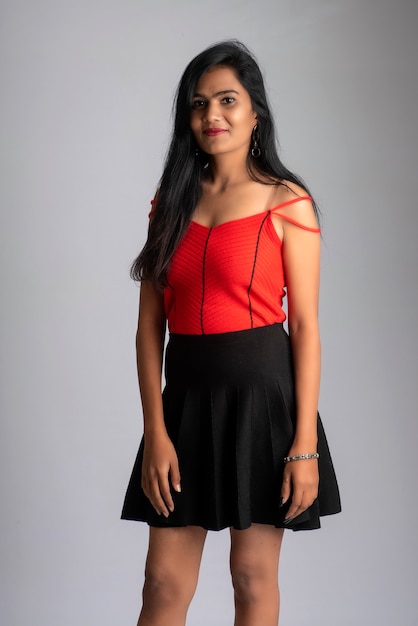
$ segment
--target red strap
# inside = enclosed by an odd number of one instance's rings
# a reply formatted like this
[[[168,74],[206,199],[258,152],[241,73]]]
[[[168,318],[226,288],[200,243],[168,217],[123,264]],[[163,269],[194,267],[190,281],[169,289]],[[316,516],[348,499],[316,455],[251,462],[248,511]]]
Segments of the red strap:
[[[270,211],[270,213],[276,212],[285,207],[304,200],[311,200],[312,202],[312,197],[306,196],[298,197],[272,208]],[[282,214],[280,214],[280,217],[285,220],[305,230],[312,232],[319,233],[321,228],[314,228],[306,226],[297,221],[292,218]]]
[[[321,232],[320,228],[314,228],[306,226],[295,220],[291,218],[284,215],[279,216],[285,220],[307,231],[318,233]]]
[[[303,197],[298,197],[272,208],[270,211],[273,212],[280,209],[284,207],[298,202],[304,200],[312,200],[312,197],[308,196],[301,196]]]

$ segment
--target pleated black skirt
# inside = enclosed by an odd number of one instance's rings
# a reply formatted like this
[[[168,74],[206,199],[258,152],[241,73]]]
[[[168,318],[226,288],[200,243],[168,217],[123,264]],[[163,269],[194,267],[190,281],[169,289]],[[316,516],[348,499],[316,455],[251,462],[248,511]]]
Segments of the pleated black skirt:
[[[255,329],[214,335],[171,335],[166,349],[165,366],[166,384],[163,394],[164,415],[168,433],[177,451],[181,476],[182,493],[173,492],[175,510],[166,518],[156,513],[141,489],[141,473],[143,450],[142,440],[129,483],[123,507],[122,518],[147,522],[152,527],[196,525],[213,531],[228,527],[244,529],[257,522],[282,527],[288,506],[280,507],[280,494],[284,465],[283,459],[291,447],[295,429],[295,400],[293,370],[289,337],[280,323]],[[320,484],[318,497],[311,507],[285,526],[294,530],[306,530],[320,527],[320,517],[341,511],[338,486],[322,422],[318,415],[318,441]]]

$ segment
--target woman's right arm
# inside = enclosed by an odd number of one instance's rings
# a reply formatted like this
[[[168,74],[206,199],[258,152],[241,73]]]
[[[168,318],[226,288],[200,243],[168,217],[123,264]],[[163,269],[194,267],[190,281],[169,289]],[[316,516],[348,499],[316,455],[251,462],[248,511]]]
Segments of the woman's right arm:
[[[164,343],[166,323],[164,308],[163,295],[156,290],[150,281],[143,280],[141,284],[137,334],[136,339],[138,377],[140,389],[144,420],[144,452],[142,470],[142,487],[146,495],[158,513],[168,517],[170,511],[174,510],[174,505],[170,490],[170,481],[175,491],[180,491],[180,476],[177,455],[165,427],[162,402],[161,383]]]

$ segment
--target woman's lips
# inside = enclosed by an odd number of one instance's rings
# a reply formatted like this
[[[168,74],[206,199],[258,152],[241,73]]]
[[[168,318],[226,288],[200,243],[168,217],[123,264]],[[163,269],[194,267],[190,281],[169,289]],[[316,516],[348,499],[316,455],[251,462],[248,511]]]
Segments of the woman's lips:
[[[226,132],[226,130],[221,128],[209,128],[204,131],[204,135],[205,134],[210,137],[212,136],[216,136],[222,134]]]

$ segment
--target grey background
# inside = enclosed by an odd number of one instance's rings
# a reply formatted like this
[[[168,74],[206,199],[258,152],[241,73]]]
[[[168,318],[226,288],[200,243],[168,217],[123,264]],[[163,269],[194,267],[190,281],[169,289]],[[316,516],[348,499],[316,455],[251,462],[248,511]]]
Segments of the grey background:
[[[170,126],[170,109],[175,86],[187,62],[208,44],[226,37],[239,37],[254,50],[264,71],[276,118],[285,162],[307,180],[323,212],[323,250],[321,322],[324,359],[321,407],[340,482],[344,514],[324,520],[322,530],[304,534],[287,533],[281,562],[282,622],[288,626],[373,624],[414,626],[418,621],[416,596],[417,564],[417,286],[417,39],[418,13],[416,0],[281,0],[193,2],[189,0],[143,2],[139,0],[2,0],[0,17],[1,117],[1,440],[0,621],[3,626],[87,626],[137,623],[147,531],[144,525],[119,521],[120,508],[141,432],[141,417],[134,362],[138,288],[127,277],[130,263],[144,242],[149,204],[159,177]],[[191,626],[232,625],[232,594],[228,574],[228,532],[209,535],[198,590],[189,615]]]

